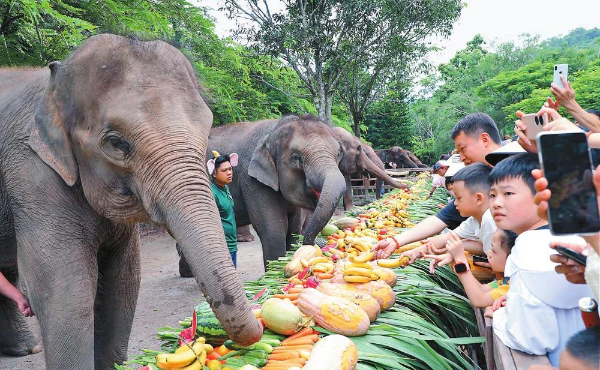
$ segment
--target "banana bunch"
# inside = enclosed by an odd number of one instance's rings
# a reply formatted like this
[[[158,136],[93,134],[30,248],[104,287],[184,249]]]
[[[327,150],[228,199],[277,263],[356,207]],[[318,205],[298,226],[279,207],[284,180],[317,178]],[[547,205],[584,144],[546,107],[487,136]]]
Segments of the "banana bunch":
[[[370,249],[368,252],[364,252],[357,256],[350,254],[349,257],[349,263],[346,264],[343,269],[343,277],[346,282],[353,283],[365,283],[380,279],[380,275],[373,273],[373,267],[368,262],[373,258],[374,254]]]
[[[303,267],[310,267],[313,272],[320,272],[325,273],[332,272],[335,266],[333,262],[329,258],[322,256],[317,256],[319,257],[314,257],[309,260],[303,259],[300,261]]]
[[[156,356],[156,365],[161,369],[193,370],[199,370],[203,368],[206,360],[207,352],[212,352],[213,350],[212,346],[208,344],[205,344],[205,338],[200,337],[193,342],[188,344],[183,344],[173,353],[161,353]]]
[[[349,256],[354,255],[355,258],[360,254],[370,252],[372,248],[372,246],[366,243],[362,240],[358,238],[348,237],[345,240],[345,251]],[[365,261],[371,260],[372,256],[367,260]],[[365,259],[365,256],[361,257]]]

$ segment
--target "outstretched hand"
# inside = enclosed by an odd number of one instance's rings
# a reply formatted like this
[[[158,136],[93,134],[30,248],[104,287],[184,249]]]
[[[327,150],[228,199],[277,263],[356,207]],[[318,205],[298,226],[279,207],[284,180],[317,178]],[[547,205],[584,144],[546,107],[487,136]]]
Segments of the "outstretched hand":
[[[442,266],[450,263],[453,262],[453,257],[448,253],[444,253],[446,254],[425,254],[424,257],[430,259],[431,259],[430,266],[430,274],[434,274],[436,266]]]
[[[457,261],[457,257],[458,258],[464,257],[464,247],[462,241],[458,235],[453,231],[449,231],[450,236],[446,244],[447,251],[452,257],[454,261]]]
[[[25,317],[29,317],[34,316],[33,310],[32,309],[27,298],[23,295],[22,298],[16,300],[17,305],[19,310]]]
[[[388,238],[381,240],[374,246],[372,250],[374,253],[374,259],[383,259],[388,258],[395,250],[398,244],[391,238]]]

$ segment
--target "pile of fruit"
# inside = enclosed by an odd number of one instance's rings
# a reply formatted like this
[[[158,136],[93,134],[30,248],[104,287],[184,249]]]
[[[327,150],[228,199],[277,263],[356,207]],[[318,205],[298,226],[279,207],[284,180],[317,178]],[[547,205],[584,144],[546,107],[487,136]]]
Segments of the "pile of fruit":
[[[464,346],[483,341],[473,335],[476,331],[470,305],[462,295],[462,286],[450,270],[442,268],[434,275],[429,275],[427,264],[419,262],[407,267],[397,258],[373,261],[372,247],[381,239],[398,234],[415,222],[411,208],[419,209],[416,218],[422,218],[438,209],[438,204],[446,199],[446,193],[438,194],[426,201],[420,199],[430,183],[427,176],[421,176],[411,188],[412,192],[396,191],[346,217],[333,221],[322,232],[315,245],[303,245],[276,261],[270,261],[265,275],[256,281],[244,283],[256,316],[265,326],[264,335],[260,342],[244,348],[228,340],[207,303],[196,306],[193,317],[180,321],[181,328],[160,328],[158,336],[163,342],[162,351],[148,351],[129,362],[147,366],[151,369],[173,367],[189,360],[186,369],[198,368],[203,361],[206,369],[256,369],[274,370],[289,369],[341,369],[468,368],[473,366],[463,351]],[[398,248],[397,253],[419,246],[422,241]],[[182,358],[185,353],[185,361],[174,362],[174,358]]]

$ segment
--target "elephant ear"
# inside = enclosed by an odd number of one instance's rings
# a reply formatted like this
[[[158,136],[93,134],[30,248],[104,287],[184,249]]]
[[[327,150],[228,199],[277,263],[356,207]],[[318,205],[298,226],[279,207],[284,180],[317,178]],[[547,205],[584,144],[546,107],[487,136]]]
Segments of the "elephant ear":
[[[274,158],[272,157],[267,144],[269,137],[268,134],[257,146],[252,156],[248,169],[248,174],[260,182],[270,187],[275,191],[279,191],[279,185],[277,169]]]
[[[57,82],[62,72],[62,64],[59,62],[51,62],[49,66],[51,73],[48,87],[43,98],[38,105],[33,126],[30,135],[28,143],[31,148],[36,152],[41,159],[58,173],[68,186],[74,185],[78,177],[78,169],[76,161],[69,136],[66,131],[63,111],[56,100],[56,92]]]

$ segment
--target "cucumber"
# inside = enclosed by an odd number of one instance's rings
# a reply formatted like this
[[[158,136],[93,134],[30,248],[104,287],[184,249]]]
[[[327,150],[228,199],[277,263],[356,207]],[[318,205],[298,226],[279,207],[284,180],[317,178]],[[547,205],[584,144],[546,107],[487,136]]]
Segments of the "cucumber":
[[[225,347],[232,350],[242,350],[244,349],[249,351],[256,350],[261,350],[270,353],[273,351],[273,347],[267,343],[263,342],[258,342],[253,344],[249,346],[242,346],[238,344],[233,341],[228,339],[224,343]]]
[[[281,345],[281,341],[277,339],[274,339],[262,337],[260,341],[261,343],[265,343],[268,344],[273,347],[278,347]]]

